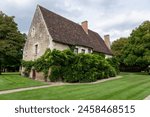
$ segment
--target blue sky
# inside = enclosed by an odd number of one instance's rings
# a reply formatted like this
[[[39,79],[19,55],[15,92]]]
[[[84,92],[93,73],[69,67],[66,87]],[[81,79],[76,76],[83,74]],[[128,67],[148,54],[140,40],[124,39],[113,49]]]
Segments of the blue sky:
[[[106,34],[110,34],[111,40],[112,41],[121,37],[125,37],[129,36],[132,30],[133,29],[139,26],[142,22],[146,20],[150,20],[150,0],[0,0],[0,10],[7,14],[11,16],[15,16],[15,20],[18,24],[19,30],[22,32],[28,33],[29,28],[37,5],[38,4],[50,10],[71,20],[77,23],[81,23],[83,21],[87,20],[89,23],[89,28],[99,33],[102,37]]]

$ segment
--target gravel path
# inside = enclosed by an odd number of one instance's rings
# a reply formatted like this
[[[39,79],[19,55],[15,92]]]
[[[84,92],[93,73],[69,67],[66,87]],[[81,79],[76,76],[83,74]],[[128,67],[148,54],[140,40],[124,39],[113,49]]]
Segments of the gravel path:
[[[144,99],[145,100],[150,100],[150,95]]]
[[[24,91],[36,89],[46,88],[54,86],[70,85],[74,85],[87,84],[94,84],[103,82],[117,79],[121,78],[121,76],[119,76],[115,77],[106,79],[99,80],[95,82],[87,83],[69,83],[57,82],[55,83],[49,82],[49,85],[39,86],[37,86],[25,88],[14,89],[10,90],[0,91],[0,94],[6,94],[11,93]]]

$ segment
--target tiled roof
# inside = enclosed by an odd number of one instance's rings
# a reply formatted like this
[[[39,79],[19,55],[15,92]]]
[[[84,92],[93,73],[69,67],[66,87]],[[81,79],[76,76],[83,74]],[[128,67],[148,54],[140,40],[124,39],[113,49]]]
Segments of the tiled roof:
[[[40,9],[46,24],[49,32],[53,39],[53,41],[54,41],[65,44],[71,45],[75,45],[88,47],[93,49],[93,51],[99,52],[107,54],[112,55],[111,51],[108,49],[103,40],[98,33],[94,32],[90,30],[88,30],[88,34],[86,34],[82,27],[82,26],[67,19],[46,9],[40,6],[39,7]]]

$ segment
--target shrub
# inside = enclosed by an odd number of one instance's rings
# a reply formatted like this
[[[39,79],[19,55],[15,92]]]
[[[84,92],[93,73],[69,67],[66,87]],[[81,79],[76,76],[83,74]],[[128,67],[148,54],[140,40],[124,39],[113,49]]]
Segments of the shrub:
[[[150,64],[147,68],[147,71],[150,76]]]
[[[64,69],[63,72],[64,75],[63,76],[64,81],[69,82],[89,82],[96,81],[97,76],[96,78],[97,73],[95,68],[93,67],[92,60],[92,55],[88,54],[79,54],[75,56],[73,57],[75,57],[74,60],[75,60],[69,67],[69,65],[63,68]]]
[[[61,67],[59,66],[52,66],[51,69],[51,73],[49,77],[50,81],[55,82],[61,80]]]
[[[50,81],[57,81],[61,80],[65,82],[91,82],[95,81],[99,79],[105,78],[112,77],[116,75],[116,71],[115,69],[116,67],[112,60],[106,60],[102,55],[96,54],[75,54],[70,50],[59,51],[54,49],[52,52],[49,50],[46,51],[45,54],[31,64],[30,62],[27,64],[30,64],[26,66],[27,68],[28,69],[32,67],[34,67],[35,70],[39,72],[44,72],[45,78],[47,78],[49,69],[51,69],[51,73],[49,77]]]
[[[59,79],[61,76],[61,79],[65,82],[92,82],[97,80],[98,79],[106,78],[115,76],[116,74],[116,72],[114,68],[107,62],[105,58],[100,55],[96,54],[77,54],[77,55],[72,52],[68,50],[62,52],[57,50],[56,50],[52,52],[54,56],[52,58],[54,57],[56,59],[53,59],[53,65],[60,66],[61,66],[58,73],[58,69],[54,68],[52,68],[52,72],[59,74]],[[49,78],[54,78],[57,80],[58,78],[54,76]],[[52,74],[53,76],[53,73]]]
[[[67,67],[63,67],[62,70],[63,68],[63,78],[64,82],[70,82],[74,83],[75,82],[79,82],[79,77],[82,78],[82,76],[81,72],[78,71],[76,66],[72,65],[71,65]]]
[[[38,72],[43,72],[44,74],[45,81],[47,81],[48,73],[50,67],[52,63],[51,56],[51,50],[49,49],[48,48],[44,55],[37,59],[38,60],[32,61],[24,61],[23,59],[22,64],[22,65],[25,69],[24,73],[28,75],[26,76],[29,76],[29,74],[32,68],[33,68]]]
[[[24,76],[29,77],[30,72],[33,66],[34,66],[34,62],[32,61],[25,61],[23,59],[21,63],[22,65],[25,69],[24,73],[23,71]]]
[[[108,75],[109,73],[109,77],[115,77],[117,73],[116,72],[114,67],[110,66],[109,65],[108,73],[109,71]]]
[[[107,60],[109,64],[113,67],[114,67],[115,70],[118,75],[120,71],[119,68],[119,64],[120,66],[119,60],[115,57],[111,57],[113,58],[108,58]]]
[[[45,81],[47,81],[48,76],[48,72],[52,64],[51,54],[51,50],[49,49],[48,49],[43,56],[42,56],[36,60],[34,62],[34,69],[38,72],[43,72],[44,74]]]

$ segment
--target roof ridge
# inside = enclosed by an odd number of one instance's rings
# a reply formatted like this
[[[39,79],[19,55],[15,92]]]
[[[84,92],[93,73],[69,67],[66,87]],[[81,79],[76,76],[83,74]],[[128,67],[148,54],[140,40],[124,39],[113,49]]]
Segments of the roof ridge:
[[[65,18],[65,17],[54,12],[40,5],[38,5],[40,9],[41,8],[42,8],[56,15],[69,21],[73,23],[78,25],[78,26],[82,27],[81,24],[75,22],[67,18]],[[98,33],[90,29],[87,30],[94,32],[98,34]]]
[[[54,14],[67,20],[80,26],[82,26],[80,24],[73,21],[67,18],[63,17],[63,16],[52,11],[40,5],[38,5],[40,9],[41,8],[42,8]]]
[[[51,11],[48,9],[40,5],[39,6],[38,4],[39,8],[42,8],[58,16],[60,16],[60,17],[65,19],[73,23],[79,25],[77,26],[83,27],[81,25],[71,20],[60,15],[52,11]],[[101,37],[99,34],[100,33],[97,33],[97,32],[90,29],[88,29],[88,30],[93,32],[99,35]],[[42,11],[41,10],[41,12],[42,12]]]

